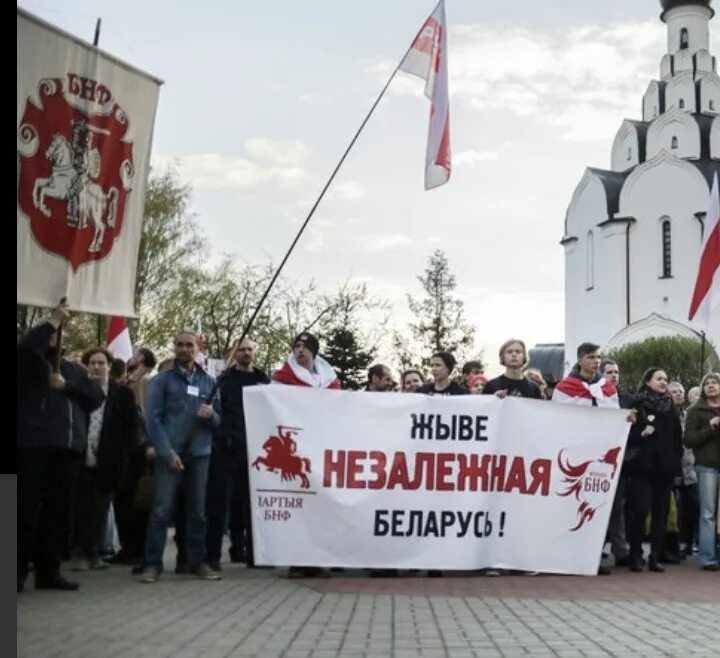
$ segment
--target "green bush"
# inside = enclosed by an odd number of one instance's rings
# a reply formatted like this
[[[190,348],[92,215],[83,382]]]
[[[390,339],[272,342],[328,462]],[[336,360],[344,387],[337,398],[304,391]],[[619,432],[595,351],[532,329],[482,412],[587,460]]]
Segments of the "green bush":
[[[720,365],[716,351],[710,341],[705,342],[705,360],[701,365],[701,339],[678,336],[652,337],[641,342],[631,343],[615,349],[603,354],[604,358],[612,359],[618,363],[621,375],[620,389],[634,393],[645,370],[650,367],[660,367],[666,371],[671,381],[680,381],[686,390],[699,384],[702,375],[712,370],[717,371]]]

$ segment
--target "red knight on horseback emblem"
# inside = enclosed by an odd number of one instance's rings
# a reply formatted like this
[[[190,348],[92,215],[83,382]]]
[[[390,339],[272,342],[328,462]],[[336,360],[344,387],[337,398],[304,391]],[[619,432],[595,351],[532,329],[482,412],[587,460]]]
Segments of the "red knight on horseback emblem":
[[[18,206],[28,219],[35,241],[43,248],[68,260],[74,269],[86,263],[104,258],[110,253],[121,232],[127,198],[132,186],[134,172],[132,143],[125,138],[129,127],[128,117],[112,96],[110,90],[98,82],[69,73],[66,77],[40,80],[36,94],[28,98],[18,131]]]
[[[280,474],[282,482],[299,478],[301,482],[301,488],[307,489],[310,485],[307,474],[312,473],[310,459],[296,455],[297,443],[295,436],[302,429],[282,426],[278,426],[277,435],[271,435],[264,443],[262,447],[266,454],[258,457],[252,462],[252,467],[259,470],[261,463],[267,471]]]

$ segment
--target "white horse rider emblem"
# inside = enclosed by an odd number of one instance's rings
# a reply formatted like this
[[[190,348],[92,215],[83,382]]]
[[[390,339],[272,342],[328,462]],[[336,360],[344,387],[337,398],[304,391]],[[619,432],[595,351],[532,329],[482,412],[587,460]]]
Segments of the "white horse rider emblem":
[[[97,148],[91,149],[90,139],[87,140],[87,145],[83,146],[76,139],[72,145],[63,134],[56,133],[45,154],[45,158],[52,162],[52,172],[48,178],[37,178],[34,184],[32,197],[35,208],[50,220],[51,212],[45,203],[46,197],[67,200],[67,217],[68,225],[81,229],[87,228],[89,220],[93,222],[95,231],[93,239],[87,252],[94,253],[101,251],[106,228],[105,219],[109,228],[115,228],[118,196],[118,189],[112,186],[106,195],[100,185],[92,180],[99,175],[101,162],[100,152]],[[73,126],[74,136],[82,132],[108,132],[83,123],[79,131]]]

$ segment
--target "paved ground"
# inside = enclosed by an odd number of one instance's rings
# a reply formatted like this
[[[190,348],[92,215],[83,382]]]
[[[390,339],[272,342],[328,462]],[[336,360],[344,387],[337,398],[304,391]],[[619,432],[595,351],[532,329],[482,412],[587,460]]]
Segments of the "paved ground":
[[[234,656],[271,658],[452,657],[519,657],[523,656],[714,657],[720,655],[720,574],[699,571],[693,562],[669,568],[665,574],[632,574],[620,568],[610,577],[510,576],[487,578],[466,574],[430,579],[419,573],[400,578],[374,579],[361,572],[334,573],[330,578],[287,580],[285,570],[247,570],[241,565],[226,565],[221,582],[202,582],[167,572],[157,584],[141,584],[122,567],[78,574],[81,590],[72,594],[32,590],[32,582],[17,602],[17,656],[90,658],[121,657],[221,658]]]

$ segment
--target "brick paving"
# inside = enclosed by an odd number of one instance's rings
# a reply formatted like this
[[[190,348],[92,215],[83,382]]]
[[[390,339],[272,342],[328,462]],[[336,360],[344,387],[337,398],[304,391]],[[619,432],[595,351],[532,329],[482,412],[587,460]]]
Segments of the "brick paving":
[[[717,657],[720,651],[720,574],[701,572],[694,562],[668,568],[666,574],[633,574],[618,568],[610,577],[524,576],[481,577],[458,573],[441,578],[428,578],[422,573],[410,573],[398,578],[369,578],[365,572],[335,572],[329,578],[287,579],[285,569],[247,570],[241,565],[225,565],[222,582],[203,582],[166,572],[156,584],[139,584],[126,567],[114,566],[105,571],[76,574],[82,590],[72,593],[33,591],[30,578],[26,592],[17,597],[17,656],[92,658],[111,656],[133,657],[215,658],[255,656],[265,658],[319,658],[414,657],[441,658],[549,656],[562,657]]]

